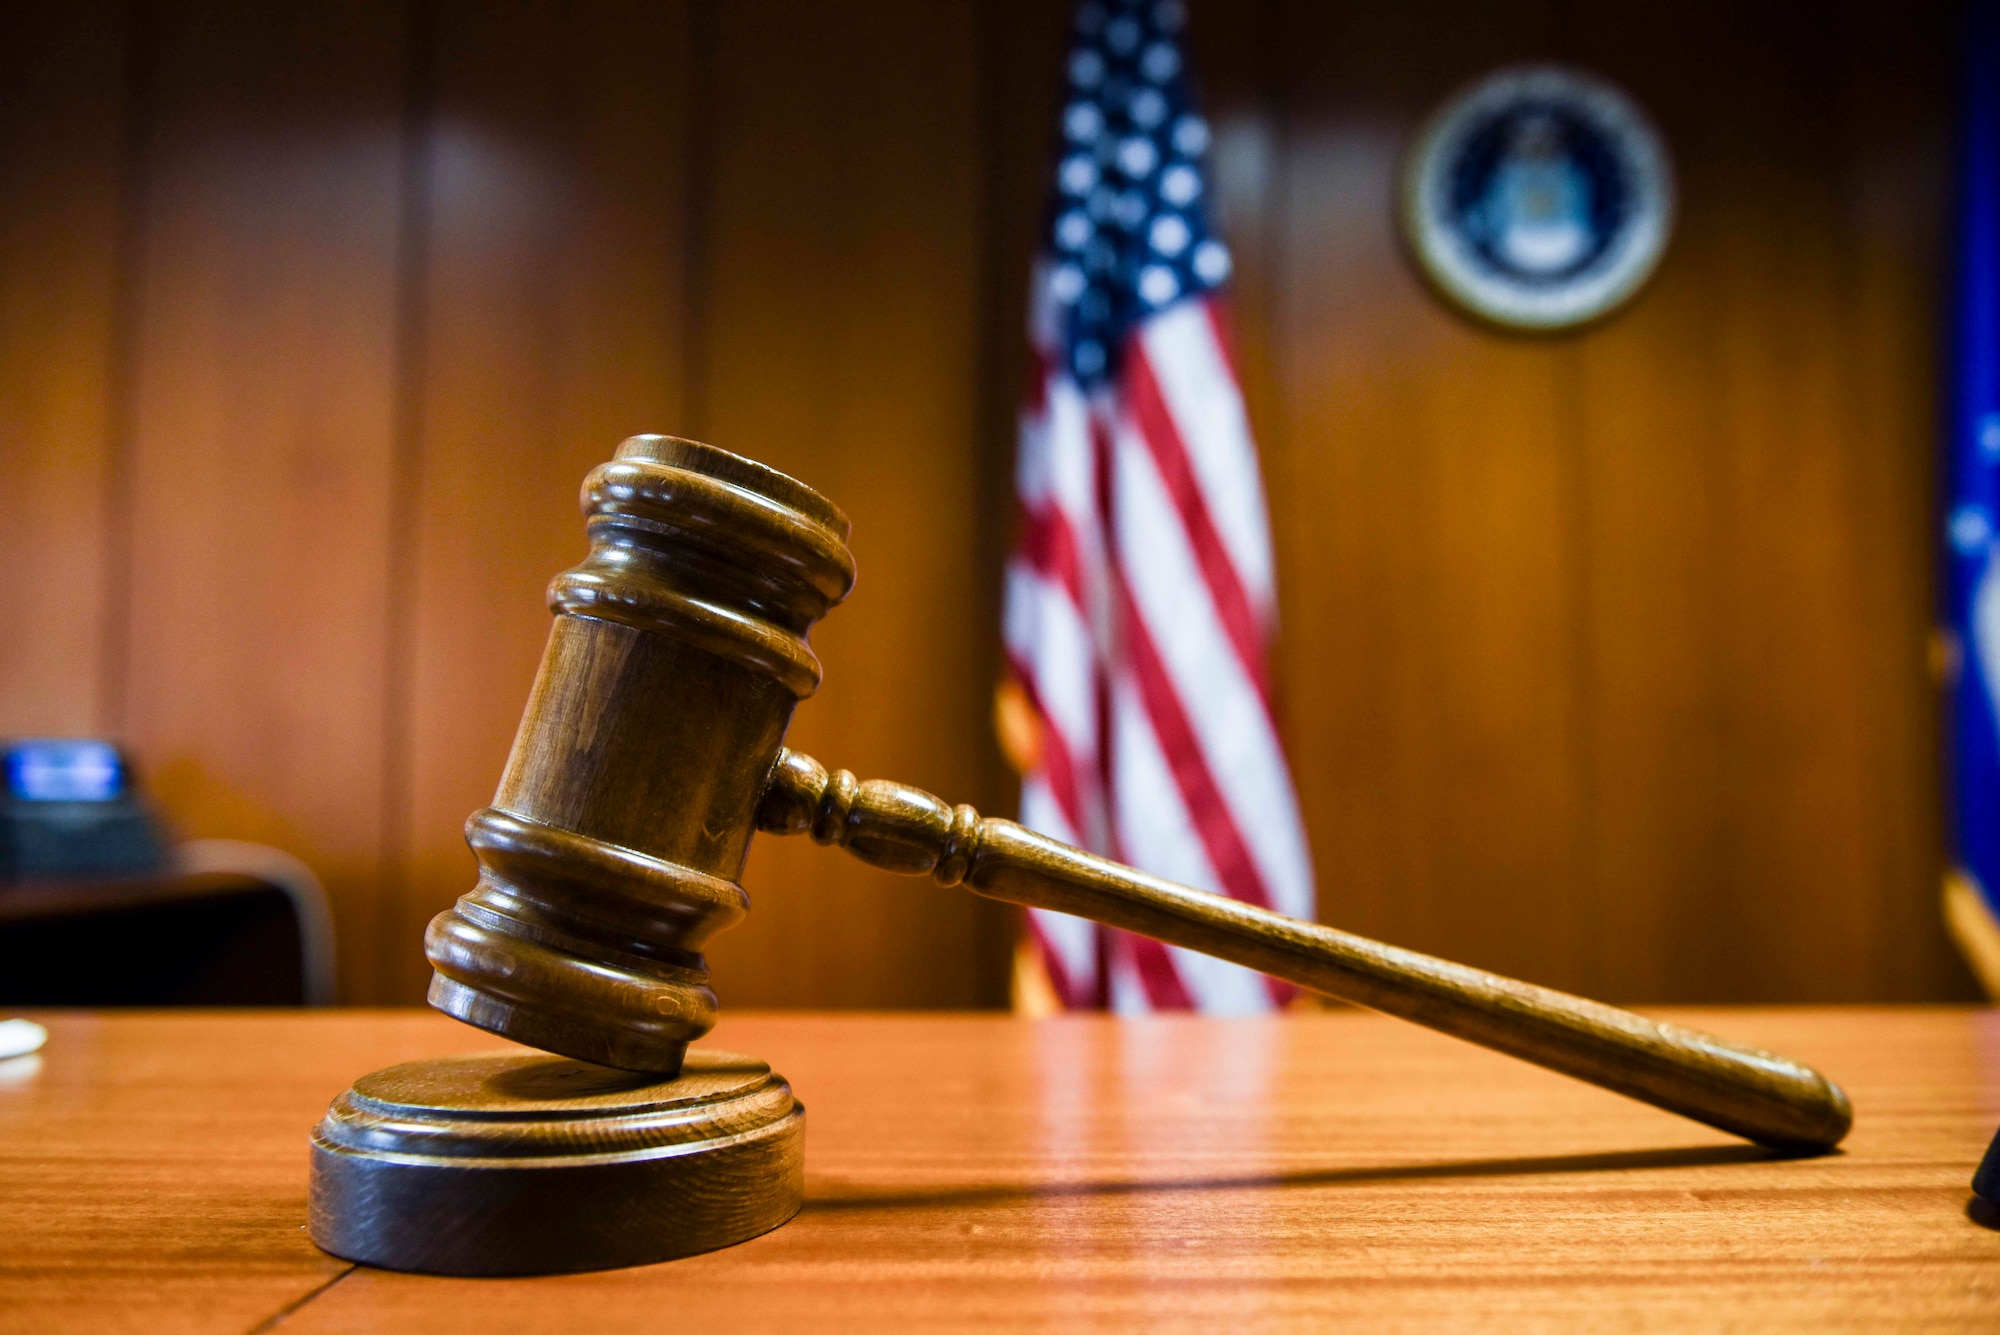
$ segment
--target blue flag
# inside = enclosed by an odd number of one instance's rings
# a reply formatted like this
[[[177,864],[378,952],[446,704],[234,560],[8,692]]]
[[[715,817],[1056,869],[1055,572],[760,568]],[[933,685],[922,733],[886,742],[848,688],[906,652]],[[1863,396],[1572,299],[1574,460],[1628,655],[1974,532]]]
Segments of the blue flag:
[[[1989,993],[2000,998],[2000,5],[1982,2],[1969,7],[1960,131],[1958,243],[1953,395],[1950,408],[1945,515],[1946,610],[1956,666],[1947,700],[1952,864],[1944,893],[1948,924]]]

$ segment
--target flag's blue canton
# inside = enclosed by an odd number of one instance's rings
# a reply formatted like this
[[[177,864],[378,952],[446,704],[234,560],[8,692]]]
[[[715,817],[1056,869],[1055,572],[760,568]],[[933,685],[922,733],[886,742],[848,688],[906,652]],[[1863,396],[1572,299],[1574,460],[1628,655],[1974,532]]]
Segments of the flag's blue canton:
[[[1949,696],[1954,860],[1976,883],[1992,907],[2000,908],[2000,10],[1986,2],[1969,6],[1961,116],[1956,374],[1949,454],[1950,498],[1946,507],[1947,614],[1960,649],[1960,671]]]
[[[1057,193],[1047,238],[1052,267],[1051,293],[1062,309],[1063,354],[1073,375],[1087,387],[1112,375],[1121,343],[1136,323],[1173,302],[1218,286],[1230,273],[1229,252],[1208,232],[1201,162],[1210,138],[1209,126],[1192,105],[1179,40],[1185,17],[1183,0],[1091,0],[1078,8],[1067,64],[1067,100],[1061,116],[1062,146],[1055,179]]]

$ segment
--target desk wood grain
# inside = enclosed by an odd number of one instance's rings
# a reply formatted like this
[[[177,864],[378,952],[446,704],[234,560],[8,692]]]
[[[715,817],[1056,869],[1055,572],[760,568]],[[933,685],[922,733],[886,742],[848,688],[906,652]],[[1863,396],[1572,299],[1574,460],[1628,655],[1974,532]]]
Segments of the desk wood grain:
[[[448,1280],[355,1269],[315,1251],[304,1236],[305,1134],[330,1098],[361,1072],[403,1059],[504,1045],[420,1012],[56,1015],[39,1069],[0,1072],[0,1330],[508,1332],[554,1329],[857,1328],[1226,1327],[1740,1329],[1991,1329],[2000,1324],[2000,1237],[1967,1218],[1968,1178],[2000,1114],[2000,1012],[1943,1009],[1674,1012],[1695,1025],[1799,1055],[1846,1083],[1858,1107],[1855,1133],[1838,1156],[1789,1162],[1637,1104],[1363,1012],[1259,1020],[1031,1021],[975,1016],[728,1016],[711,1041],[764,1056],[791,1079],[808,1107],[806,1212],[776,1233],[722,1253],[628,1271],[517,1281]]]

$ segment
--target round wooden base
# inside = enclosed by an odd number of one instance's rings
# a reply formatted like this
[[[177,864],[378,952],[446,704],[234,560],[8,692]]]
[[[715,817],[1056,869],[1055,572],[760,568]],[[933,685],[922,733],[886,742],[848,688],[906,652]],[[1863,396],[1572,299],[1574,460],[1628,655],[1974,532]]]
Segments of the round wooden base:
[[[391,1269],[461,1275],[525,1275],[643,1264],[720,1248],[760,1235],[789,1220],[802,1205],[803,1111],[786,1083],[755,1058],[694,1048],[675,1079],[619,1070],[537,1052],[491,1053],[406,1063],[366,1075],[334,1102],[312,1136],[309,1218],[312,1240],[336,1256]]]

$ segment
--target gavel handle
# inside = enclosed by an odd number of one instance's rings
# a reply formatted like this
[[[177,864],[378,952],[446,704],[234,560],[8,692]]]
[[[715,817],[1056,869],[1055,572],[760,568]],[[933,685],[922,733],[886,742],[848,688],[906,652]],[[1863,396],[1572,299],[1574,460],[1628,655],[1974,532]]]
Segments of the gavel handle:
[[[858,782],[848,770],[829,772],[813,758],[786,750],[779,757],[758,808],[758,828],[782,834],[808,832],[820,844],[839,844],[873,865],[967,887],[990,898],[1073,914],[1216,957],[1518,1057],[1786,1152],[1821,1152],[1835,1147],[1852,1125],[1851,1105],[1841,1089],[1808,1066],[1603,1004],[1390,946],[1160,879],[1055,841],[1008,820],[983,818],[970,806],[953,807],[920,790],[885,781]]]

